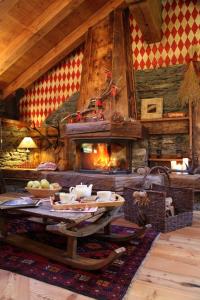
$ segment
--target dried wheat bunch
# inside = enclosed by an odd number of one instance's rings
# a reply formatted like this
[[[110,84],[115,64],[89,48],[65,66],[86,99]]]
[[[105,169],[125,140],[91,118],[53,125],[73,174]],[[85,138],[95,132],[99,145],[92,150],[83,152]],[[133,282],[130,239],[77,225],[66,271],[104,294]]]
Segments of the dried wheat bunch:
[[[196,73],[193,62],[190,62],[187,70],[185,73],[184,78],[179,90],[178,97],[181,103],[181,105],[182,107],[186,105],[188,103],[194,104],[200,101],[200,81]]]

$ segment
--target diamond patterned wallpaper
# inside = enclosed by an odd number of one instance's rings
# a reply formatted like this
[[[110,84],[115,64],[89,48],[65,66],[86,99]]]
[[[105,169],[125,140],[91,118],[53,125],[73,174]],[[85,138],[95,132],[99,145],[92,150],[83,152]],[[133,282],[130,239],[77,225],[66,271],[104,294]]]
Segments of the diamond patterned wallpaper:
[[[163,35],[161,42],[149,44],[149,46],[143,39],[142,34],[135,20],[131,17],[130,23],[131,23],[132,46],[133,52],[134,69],[139,70],[149,69],[163,67],[171,65],[182,64],[186,63],[193,57],[195,50],[199,52],[198,57],[200,60],[200,52],[198,49],[200,45],[200,2],[197,0],[162,0],[163,8],[162,13],[163,23],[162,27]]]
[[[200,60],[200,2],[197,0],[163,0],[163,26],[162,24],[163,37],[161,42],[148,45],[143,39],[142,34],[138,26],[132,16],[130,19],[133,55],[133,66],[135,70],[140,70],[163,67],[171,65],[182,64],[187,63],[193,56],[196,50],[198,52],[197,59]],[[39,80],[35,82],[31,88],[27,90],[26,95],[20,102],[21,119],[28,122],[34,121],[37,126],[40,126],[47,116],[57,109],[60,104],[65,101],[75,92],[79,90],[80,86],[83,52],[83,47],[80,47],[43,76]]]
[[[82,67],[83,51],[83,47],[78,48],[80,49],[75,50],[72,54],[62,61],[43,76],[33,84],[31,88],[26,91],[26,95],[20,102],[20,111],[21,119],[27,122],[35,122],[36,126],[40,126],[41,124],[46,118],[49,115],[55,110],[66,100],[74,93],[80,89],[80,84]]]

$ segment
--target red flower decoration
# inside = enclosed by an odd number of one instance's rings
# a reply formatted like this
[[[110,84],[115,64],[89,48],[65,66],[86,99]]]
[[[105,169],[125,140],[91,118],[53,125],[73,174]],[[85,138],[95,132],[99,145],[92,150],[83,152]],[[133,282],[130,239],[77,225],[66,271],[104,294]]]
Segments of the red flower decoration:
[[[76,122],[80,122],[82,117],[81,114],[81,112],[79,111],[77,111],[76,120]]]
[[[99,109],[100,108],[103,106],[103,102],[102,99],[97,99],[96,101],[96,105]]]

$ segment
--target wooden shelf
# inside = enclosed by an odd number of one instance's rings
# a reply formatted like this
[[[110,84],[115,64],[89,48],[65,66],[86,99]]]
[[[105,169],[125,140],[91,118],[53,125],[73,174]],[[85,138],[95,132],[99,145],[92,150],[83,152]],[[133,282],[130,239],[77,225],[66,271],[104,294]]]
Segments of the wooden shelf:
[[[169,118],[165,118],[149,119],[143,119],[139,120],[142,122],[140,123],[153,122],[164,122],[173,121],[171,122],[176,121],[189,120],[189,117],[170,117],[172,118],[167,117]]]
[[[147,129],[149,134],[151,135],[156,134],[154,135],[163,134],[189,134],[189,117],[180,117],[178,118],[169,118],[151,119],[140,120],[142,125]]]
[[[177,162],[182,162],[182,158],[150,158],[147,160],[151,161],[155,161],[160,162],[158,161],[163,162],[161,161],[166,162],[170,162],[174,160]]]

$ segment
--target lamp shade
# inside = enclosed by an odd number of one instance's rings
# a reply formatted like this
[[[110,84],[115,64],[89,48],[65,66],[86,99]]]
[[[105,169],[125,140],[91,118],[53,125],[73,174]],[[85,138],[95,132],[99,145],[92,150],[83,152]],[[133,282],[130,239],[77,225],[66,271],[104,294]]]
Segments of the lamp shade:
[[[25,149],[30,149],[37,148],[37,146],[33,139],[30,137],[24,137],[20,144],[19,144],[18,148]]]

